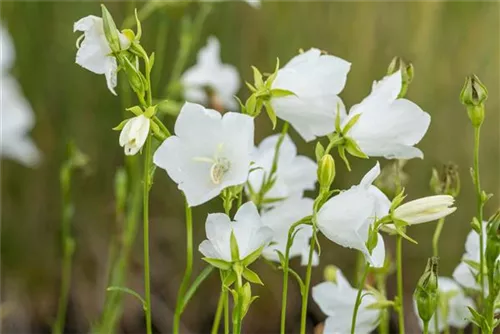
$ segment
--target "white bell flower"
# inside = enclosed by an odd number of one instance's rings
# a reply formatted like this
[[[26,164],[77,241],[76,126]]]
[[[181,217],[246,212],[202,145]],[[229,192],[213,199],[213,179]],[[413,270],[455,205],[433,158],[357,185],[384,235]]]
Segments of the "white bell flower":
[[[143,146],[149,134],[150,126],[150,119],[143,115],[140,115],[129,119],[122,129],[120,134],[119,141],[120,146],[124,147],[124,151],[126,155],[135,155]]]
[[[295,197],[291,197],[278,204],[276,207],[262,213],[262,221],[264,225],[270,227],[273,232],[272,244],[265,248],[262,254],[266,259],[276,262],[280,262],[279,257],[276,251],[280,251],[285,256],[288,237],[288,233],[291,226],[296,222],[307,216],[312,215],[313,211],[313,200],[308,198]],[[307,265],[310,247],[310,239],[312,236],[312,226],[308,225],[302,225],[297,228],[298,232],[296,234],[289,252],[289,258],[300,256],[302,265]],[[319,263],[319,255],[314,251],[312,264],[315,266]]]
[[[373,181],[377,178],[380,173],[380,167],[378,163],[364,176],[359,185],[354,186],[349,189],[331,198],[322,206],[317,215],[317,225],[320,231],[330,240],[344,247],[353,248],[360,251],[364,254],[367,261],[374,267],[382,267],[385,259],[385,249],[383,237],[379,233],[377,245],[370,255],[366,245],[369,235],[369,228],[375,221],[387,215],[391,204],[388,198],[376,187],[372,185]]]
[[[394,217],[404,221],[411,225],[419,224],[437,220],[446,216],[452,213],[457,209],[451,206],[454,204],[454,197],[447,195],[436,195],[422,198],[405,203],[398,207],[394,211]]]
[[[0,24],[0,118],[1,122],[0,127],[0,155],[17,161],[27,166],[31,167],[37,164],[40,159],[40,154],[37,148],[33,142],[28,136],[28,132],[33,128],[34,122],[34,115],[29,103],[23,95],[21,88],[15,79],[8,74],[15,57],[15,50],[10,35],[4,27]]]
[[[241,185],[247,181],[254,141],[254,125],[252,117],[239,113],[227,112],[223,116],[215,110],[207,109],[200,105],[187,102],[182,108],[175,124],[175,135],[166,139],[156,151],[153,158],[154,163],[161,168],[165,169],[172,180],[178,184],[179,189],[183,191],[190,206],[195,206],[204,203],[220,194],[223,189],[230,186]]]
[[[330,55],[322,55],[319,49],[313,48],[292,58],[283,68],[279,70],[271,88],[291,91],[296,94],[283,97],[276,97],[271,99],[271,104],[275,112],[276,116],[290,123],[299,134],[307,141],[311,141],[316,138],[333,132],[338,105],[345,115],[344,105],[338,95],[344,87],[351,64],[343,59]]]
[[[336,283],[328,281],[320,283],[312,288],[312,295],[313,299],[320,308],[327,316],[323,333],[326,334],[342,334],[351,332],[352,318],[358,290],[352,287],[339,270],[337,270],[336,277]],[[380,318],[380,310],[376,309],[367,309],[368,306],[376,302],[376,298],[367,290],[363,290],[362,295],[364,296],[361,301],[357,315],[355,332],[361,334],[367,334],[372,332],[378,325]]]
[[[471,322],[467,319],[470,319],[471,315],[468,307],[474,307],[474,302],[471,298],[466,297],[462,289],[453,279],[446,277],[438,277],[438,288],[440,296],[440,300],[446,300],[447,304],[438,306],[438,326],[439,332],[443,331],[447,325],[457,328],[464,328]],[[435,329],[434,325],[435,321],[435,313],[429,321],[429,332],[434,333]],[[413,302],[414,306],[414,311],[418,316],[418,311],[415,299]],[[423,323],[419,317],[419,324],[422,330],[423,328]],[[443,310],[447,310],[444,314]]]
[[[103,20],[99,17],[90,15],[81,19],[74,24],[74,32],[79,31],[84,32],[84,38],[80,45],[76,55],[76,63],[88,70],[97,74],[105,74],[108,89],[116,96],[116,93],[114,89],[117,85],[117,62],[114,56],[104,33]],[[131,42],[124,34],[118,32],[120,43],[122,50],[126,50],[130,46]]]
[[[360,114],[359,119],[345,135],[355,141],[363,153],[372,157],[384,157],[388,159],[400,159],[423,158],[423,154],[419,149],[414,147],[426,133],[430,123],[430,115],[423,111],[418,105],[404,98],[397,98],[401,90],[402,84],[401,72],[397,71],[378,82],[374,82],[371,94],[358,104],[352,107],[348,116],[342,121],[342,128],[355,116]]]
[[[256,207],[252,202],[247,202],[239,208],[232,222],[226,214],[221,213],[209,214],[205,224],[207,238],[199,246],[199,250],[206,258],[222,260],[226,262],[232,262],[230,241],[231,237],[231,233],[233,233],[238,247],[239,259],[237,260],[242,260],[249,255],[261,248],[266,246],[272,239],[272,229],[263,225]]]
[[[220,43],[217,38],[212,36],[208,38],[207,45],[200,50],[197,57],[197,64],[187,70],[180,79],[184,88],[184,96],[187,101],[208,105],[211,100],[207,93],[207,89],[213,91],[214,98],[220,102],[221,106],[230,110],[236,111],[239,105],[234,98],[240,88],[240,78],[237,70],[233,65],[223,64],[220,58]]]
[[[298,156],[296,146],[288,135],[286,134],[280,147],[277,163],[276,180],[273,186],[265,195],[265,199],[271,199],[286,198],[292,196],[301,196],[305,190],[314,190],[317,177],[317,164],[311,159],[305,156]],[[255,193],[260,192],[264,178],[268,178],[271,171],[275,154],[275,150],[279,135],[273,135],[264,139],[255,149],[253,153],[253,161],[252,170],[247,181]],[[248,184],[245,191],[250,194]]]

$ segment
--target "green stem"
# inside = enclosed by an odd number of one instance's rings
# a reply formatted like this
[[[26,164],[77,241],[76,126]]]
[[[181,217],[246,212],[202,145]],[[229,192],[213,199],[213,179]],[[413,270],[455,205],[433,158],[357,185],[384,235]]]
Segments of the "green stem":
[[[397,289],[399,305],[398,309],[399,331],[400,334],[405,334],[404,317],[404,306],[403,287],[402,264],[402,243],[403,237],[398,234],[397,237],[397,247],[396,251],[397,263]]]
[[[149,192],[151,183],[150,174],[151,148],[151,143],[152,139],[151,135],[148,135],[145,145],[144,159],[143,198],[143,235],[144,257],[144,276],[145,298],[145,304],[146,326],[147,334],[152,334],[151,302],[150,279],[149,245]]]
[[[220,294],[216,312],[215,315],[214,320],[211,331],[211,334],[218,334],[218,332],[220,321],[222,316],[222,312],[224,309],[225,296],[224,292],[224,288],[222,285],[222,290]]]
[[[183,301],[184,295],[188,287],[191,278],[193,259],[193,241],[192,218],[192,211],[186,200],[185,208],[186,220],[186,235],[187,239],[186,252],[186,267],[182,281],[180,287],[178,291],[176,307],[174,316],[173,327],[173,334],[179,334],[180,320],[181,316],[183,307]]]
[[[379,326],[379,334],[389,334],[389,314],[388,310],[385,308],[381,310]],[[386,274],[384,273],[377,273],[376,277],[376,281],[377,289],[382,296],[383,296],[385,300],[387,298],[386,283]]]
[[[446,218],[440,218],[438,222],[433,236],[432,243],[433,251],[433,255],[434,257],[438,257],[439,255],[439,241],[442,230],[444,225],[445,219]]]
[[[312,260],[315,246],[316,234],[317,233],[316,228],[316,213],[314,213],[312,224],[313,231],[310,242],[310,248],[309,252],[308,263],[306,271],[306,277],[304,287],[304,291],[302,291],[302,300],[301,317],[300,334],[306,334],[306,322],[308,298],[312,272]]]
[[[361,295],[366,281],[367,275],[369,271],[369,267],[370,267],[369,263],[366,263],[360,283],[358,288],[358,292],[356,297],[356,301],[354,306],[354,310],[351,323],[351,334],[354,334],[355,332],[357,315],[361,301]]]
[[[423,324],[423,334],[428,334],[429,321],[425,321]]]
[[[185,308],[190,300],[196,292],[199,287],[204,280],[210,275],[214,268],[215,267],[209,265],[209,266],[205,267],[202,271],[197,277],[191,286],[185,294],[183,300],[181,310],[181,314],[185,309]]]
[[[477,218],[479,222],[480,226],[480,230],[479,234],[480,238],[480,259],[479,263],[480,267],[479,274],[479,280],[481,291],[480,298],[481,304],[484,308],[485,294],[485,289],[484,274],[485,270],[484,249],[484,232],[482,227],[483,215],[483,207],[482,192],[480,183],[479,160],[480,138],[480,126],[474,127],[474,181],[477,199]]]
[[[224,330],[224,334],[229,334],[229,299],[228,290],[224,288]]]
[[[241,292],[242,288],[242,278],[240,274],[237,274],[236,286],[236,290],[238,295],[238,299],[234,300],[235,306],[234,310],[236,314],[233,314],[233,334],[241,334],[242,314],[242,299],[243,297]]]

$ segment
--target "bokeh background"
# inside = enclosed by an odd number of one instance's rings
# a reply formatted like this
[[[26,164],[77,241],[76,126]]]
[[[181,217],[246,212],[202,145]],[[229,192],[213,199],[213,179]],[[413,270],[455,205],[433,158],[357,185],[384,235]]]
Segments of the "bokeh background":
[[[104,79],[74,64],[77,34],[73,34],[73,22],[89,14],[100,15],[99,2],[11,2],[1,1],[1,21],[13,37],[17,56],[12,73],[19,81],[36,115],[36,124],[32,136],[43,154],[43,163],[31,170],[9,160],[1,161],[1,308],[2,330],[6,333],[47,333],[55,317],[60,283],[60,248],[61,196],[59,188],[59,168],[65,158],[67,141],[71,139],[90,157],[89,167],[83,172],[76,173],[72,183],[75,212],[72,228],[77,244],[74,263],[66,332],[83,333],[98,319],[104,301],[111,246],[123,229],[123,222],[116,218],[114,204],[114,173],[124,162],[123,150],[118,146],[118,133],[110,130],[123,119],[123,109],[130,104],[130,95],[122,91],[119,97],[112,96],[106,88]],[[458,211],[446,221],[440,247],[440,273],[449,277],[461,258],[475,205],[475,196],[469,174],[472,158],[473,131],[458,98],[465,76],[475,72],[490,90],[481,145],[481,176],[485,191],[497,194],[486,204],[485,217],[492,215],[499,205],[500,186],[499,47],[499,4],[495,2],[264,2],[259,10],[241,1],[215,3],[187,60],[187,67],[194,63],[196,52],[211,34],[220,39],[222,60],[238,67],[242,80],[251,80],[250,64],[271,72],[277,56],[285,63],[301,48],[317,47],[352,62],[352,68],[341,96],[349,106],[368,95],[372,81],[383,76],[392,57],[397,55],[413,61],[416,73],[407,96],[432,115],[431,128],[419,146],[425,152],[425,160],[410,160],[405,169],[410,176],[407,191],[411,198],[428,195],[431,169],[453,160],[460,168],[463,189],[457,199]],[[170,332],[176,293],[184,269],[184,212],[181,194],[163,171],[157,171],[151,201],[151,248],[154,326],[158,332]],[[157,63],[153,71],[156,98],[162,98],[179,48],[180,23],[184,15],[195,17],[200,4],[186,3],[180,6],[162,5],[144,21],[142,43],[147,50],[157,52]],[[281,287],[281,273],[264,263],[254,265],[266,286],[253,289],[260,297],[245,320],[245,330],[250,333],[270,333],[278,331]],[[407,302],[431,252],[431,238],[436,224],[430,223],[410,228],[409,234],[419,242],[418,246],[407,243],[404,250],[405,288]],[[208,331],[217,304],[219,284],[217,275],[212,275],[194,298],[184,315],[184,332],[203,333]],[[322,239],[322,265],[314,271],[313,284],[322,280],[322,266],[333,263],[353,278],[356,254]],[[129,265],[127,285],[142,293],[142,235],[139,227]],[[143,333],[141,308],[135,299],[127,297],[120,332]],[[373,161],[352,160],[353,170],[351,174],[338,162],[336,188],[345,188],[356,182],[373,165]],[[217,200],[194,209],[195,246],[204,239],[204,222],[207,212],[222,211],[221,202]],[[288,329],[296,332],[300,308],[300,295],[295,284],[290,283]],[[118,24],[145,3],[112,2],[106,5]],[[272,132],[268,119],[262,117],[257,120],[256,142]],[[293,132],[294,138],[302,154],[312,155],[314,146],[306,144]],[[310,305],[311,324],[325,318],[315,305]],[[411,306],[407,306],[409,332],[417,332]],[[195,251],[195,274],[205,266]],[[168,126],[172,129],[174,117],[165,116]],[[249,95],[243,87],[239,94],[242,99]],[[385,238],[391,250],[395,240]],[[303,272],[295,260],[293,266]]]

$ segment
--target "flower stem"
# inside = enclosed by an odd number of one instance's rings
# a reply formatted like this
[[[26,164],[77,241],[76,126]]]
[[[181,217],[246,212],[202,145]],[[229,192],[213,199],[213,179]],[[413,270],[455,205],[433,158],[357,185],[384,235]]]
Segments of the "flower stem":
[[[150,174],[151,150],[151,146],[152,136],[149,134],[145,144],[144,161],[143,202],[143,235],[144,257],[144,275],[145,297],[145,306],[146,324],[147,334],[152,334],[151,304],[150,277],[149,248],[149,193],[151,181]]]
[[[223,292],[224,294],[223,299],[224,297],[224,334],[229,334],[229,297],[227,289],[224,288]]]
[[[224,308],[225,295],[223,291],[223,289],[220,294],[216,312],[215,315],[214,320],[211,331],[211,334],[217,334],[218,332],[220,321],[222,316],[222,312]],[[224,289],[224,287],[221,288]]]
[[[485,297],[485,289],[484,274],[485,270],[484,249],[484,232],[482,227],[483,215],[483,207],[484,203],[482,197],[482,192],[480,182],[479,160],[480,138],[480,126],[475,126],[474,131],[474,181],[477,199],[477,218],[479,222],[480,226],[480,230],[479,234],[480,240],[480,254],[479,263],[480,267],[479,274],[479,280],[481,291],[480,297],[481,305],[485,306],[484,305]]]
[[[398,234],[397,237],[396,253],[397,263],[397,289],[399,305],[398,309],[399,331],[400,334],[405,334],[404,321],[404,306],[403,287],[402,264],[402,243],[403,237]]]
[[[354,307],[351,324],[351,334],[355,334],[356,321],[357,317],[358,310],[361,303],[361,296],[369,270],[370,265],[368,264],[370,263],[366,263],[360,283],[358,288],[358,292],[356,297],[356,301]]]
[[[202,271],[197,277],[194,281],[190,288],[188,289],[184,295],[181,308],[181,313],[183,312],[188,303],[199,287],[204,280],[210,275],[214,268],[214,267],[210,265],[203,269]]]
[[[193,242],[192,219],[192,211],[186,200],[185,208],[186,220],[186,234],[187,238],[186,255],[186,267],[185,271],[180,287],[178,291],[176,307],[174,315],[173,326],[173,334],[179,334],[180,320],[183,309],[183,303],[184,295],[188,287],[191,278],[193,259]]]
[[[302,300],[301,319],[300,334],[306,334],[306,322],[308,298],[312,272],[312,260],[315,246],[317,229],[316,224],[316,216],[315,212],[312,221],[312,226],[313,232],[310,241],[310,247],[308,259],[308,263],[306,271],[306,275],[304,287],[304,291],[302,291]]]
[[[242,316],[242,302],[243,296],[241,292],[242,288],[242,278],[240,273],[237,273],[236,288],[236,290],[238,295],[238,299],[234,301],[235,305],[233,317],[233,334],[241,334]]]
[[[434,257],[438,257],[439,255],[439,241],[443,226],[444,226],[445,218],[441,218],[438,222],[433,236],[432,243],[433,251],[433,255]]]
[[[425,321],[423,324],[423,334],[428,334],[429,321]]]
[[[388,310],[385,308],[381,310],[379,326],[378,331],[381,334],[388,334],[389,332],[389,314]],[[387,298],[386,285],[386,276],[385,272],[383,273],[377,273],[376,276],[376,281],[377,289],[384,298]]]

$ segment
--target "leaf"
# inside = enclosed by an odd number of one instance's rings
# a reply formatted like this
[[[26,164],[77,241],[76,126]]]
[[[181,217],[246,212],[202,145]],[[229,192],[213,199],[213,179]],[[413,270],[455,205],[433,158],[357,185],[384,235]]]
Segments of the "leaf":
[[[339,154],[341,158],[344,162],[348,171],[351,171],[351,168],[348,160],[345,153],[345,149],[344,146],[339,146],[338,151]]]
[[[276,127],[277,121],[277,118],[274,110],[270,102],[269,101],[265,101],[264,104],[266,108],[266,111],[271,121],[273,126],[273,131]]]
[[[264,285],[257,273],[256,273],[251,270],[247,268],[245,268],[242,275],[246,280],[252,283],[257,284]]]
[[[276,98],[283,97],[291,96],[295,96],[297,95],[293,92],[288,90],[282,89],[272,89],[271,92],[271,96]]]
[[[234,231],[231,231],[230,240],[230,245],[231,257],[232,261],[238,261],[239,259],[239,250],[237,240],[235,236]]]
[[[107,288],[106,291],[110,292],[115,291],[125,293],[133,296],[138,299],[141,303],[144,310],[146,310],[146,303],[145,301],[138,293],[131,289],[126,287],[115,286],[111,286]]]
[[[250,254],[245,257],[242,261],[243,266],[248,266],[257,260],[260,256],[264,247],[261,247],[259,248]]]
[[[288,271],[294,276],[296,280],[299,285],[301,293],[301,295],[303,295],[305,291],[305,286],[299,274],[292,269],[290,268],[288,268]]]
[[[280,263],[282,267],[285,267],[285,263],[286,261],[285,257],[282,252],[276,249],[275,250],[275,251],[278,255]]]
[[[324,154],[325,150],[322,144],[318,141],[316,144],[315,151],[315,155],[317,163],[318,162],[320,161]]]
[[[224,270],[228,270],[231,268],[231,264],[230,263],[223,260],[212,258],[207,258],[205,257],[201,259],[203,260],[215,267]]]

